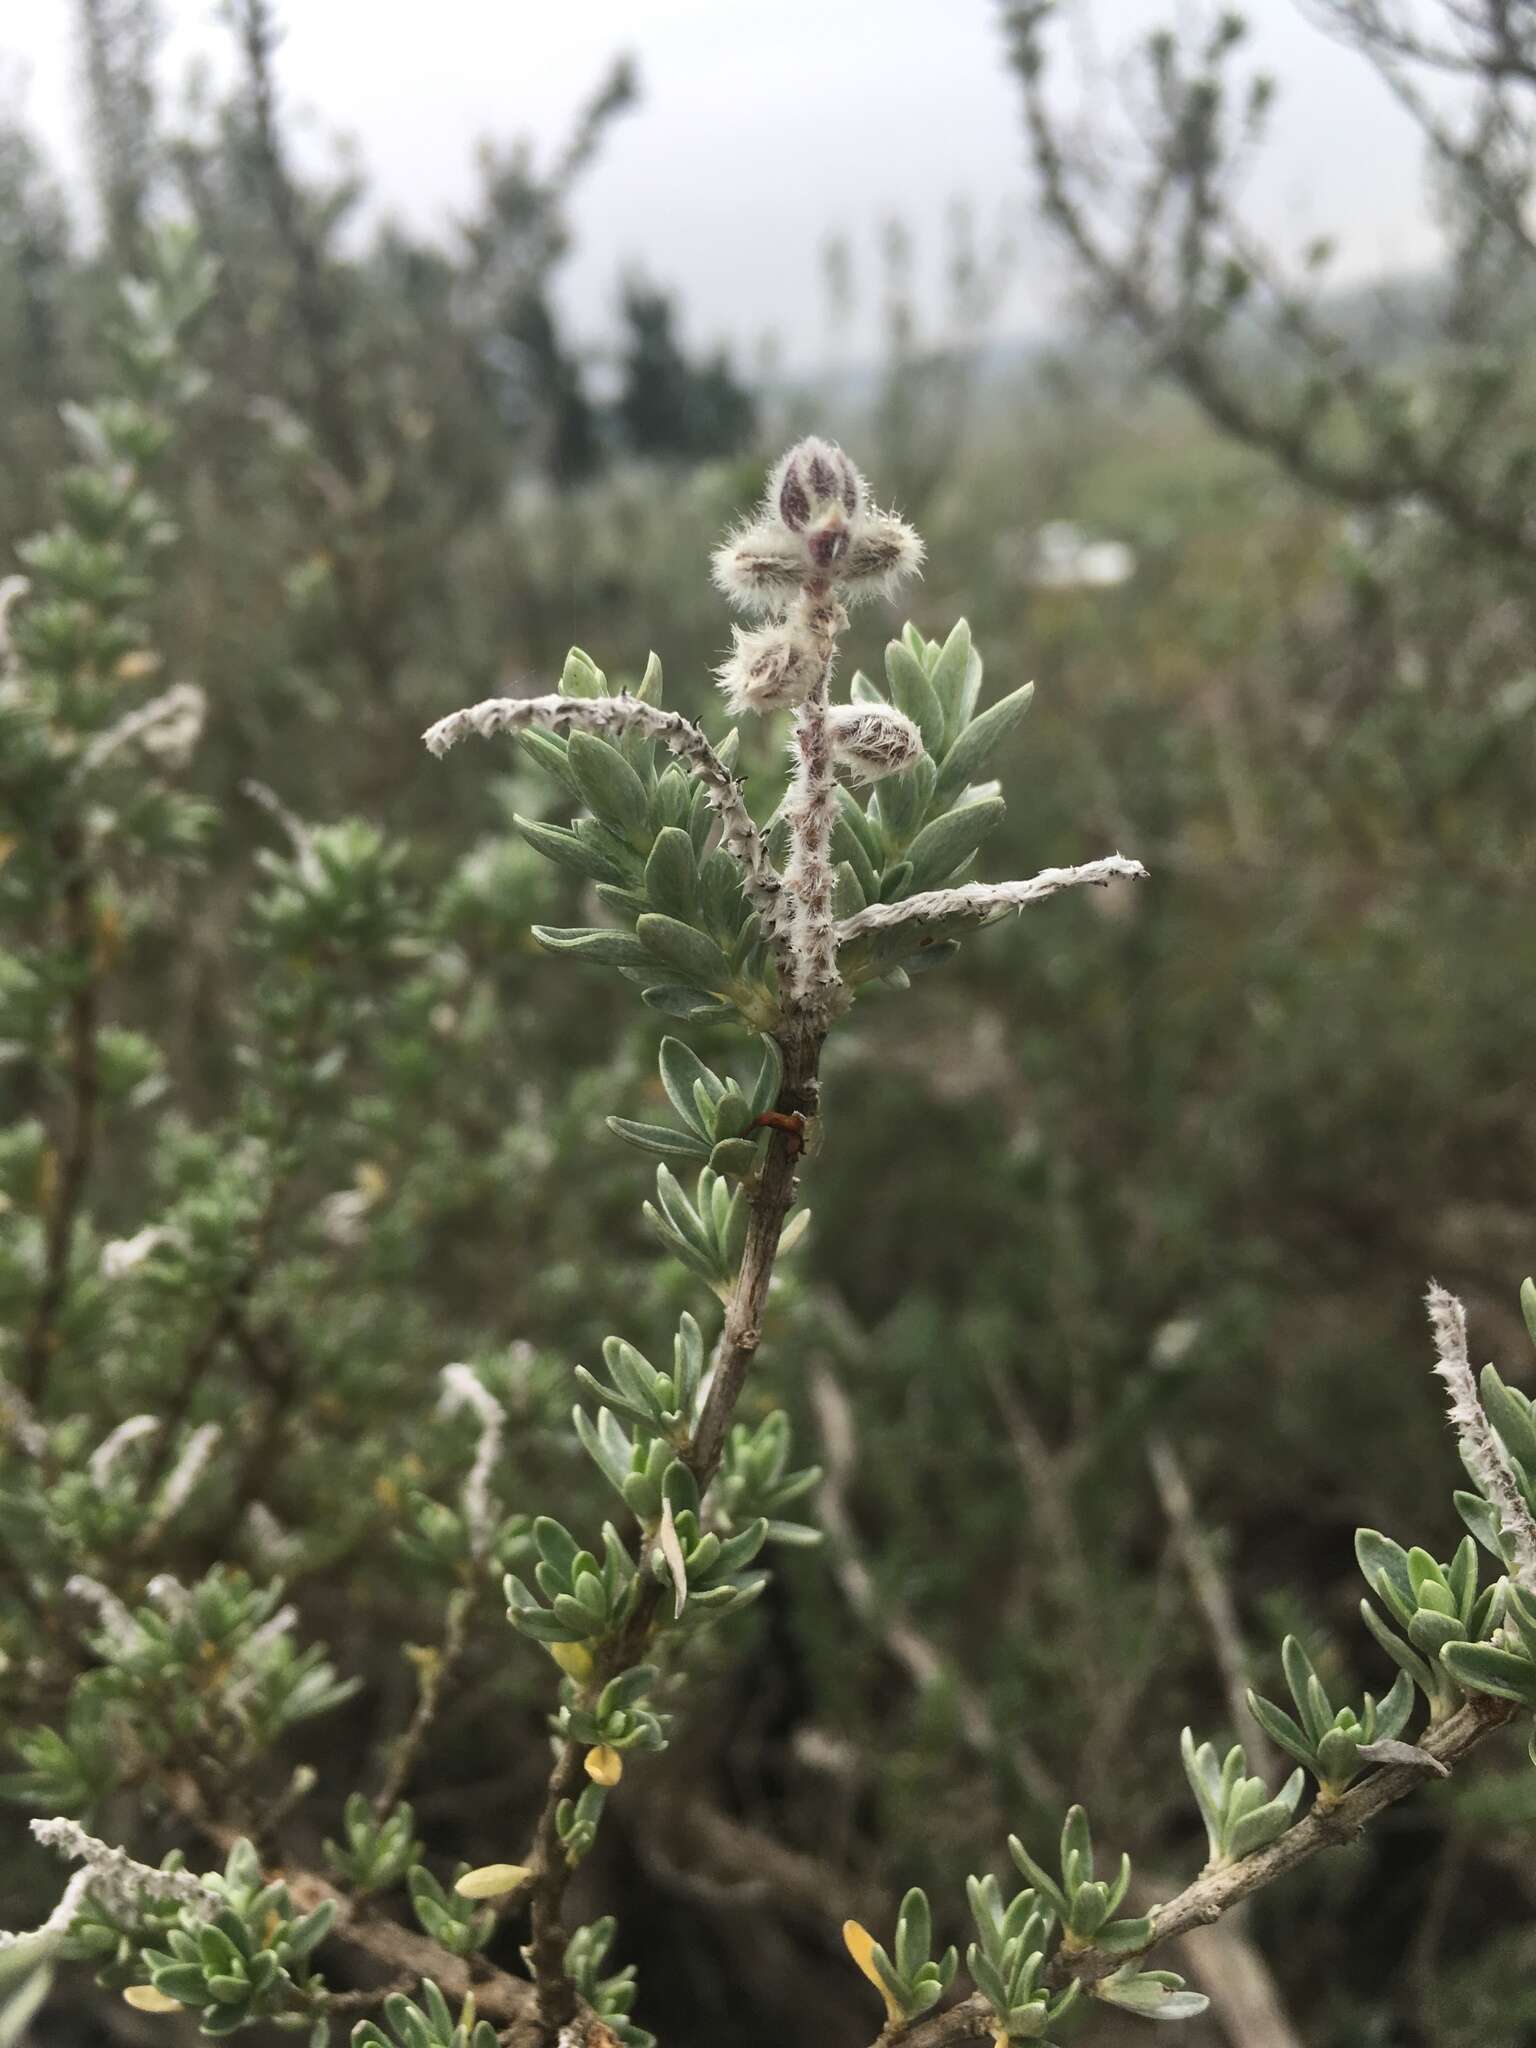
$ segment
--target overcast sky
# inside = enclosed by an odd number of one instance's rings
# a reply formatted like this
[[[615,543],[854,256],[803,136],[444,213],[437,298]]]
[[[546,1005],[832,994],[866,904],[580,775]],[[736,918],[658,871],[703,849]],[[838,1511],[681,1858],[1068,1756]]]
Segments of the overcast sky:
[[[369,172],[376,205],[426,232],[444,230],[473,197],[476,140],[528,135],[547,157],[615,52],[632,51],[641,69],[642,105],[615,125],[573,208],[577,244],[559,293],[579,335],[598,341],[611,329],[619,275],[632,265],[680,292],[695,341],[727,340],[747,358],[772,334],[791,363],[812,368],[826,359],[828,329],[821,252],[830,233],[849,238],[863,312],[841,352],[856,361],[874,346],[879,229],[893,215],[910,226],[923,279],[938,278],[949,205],[968,201],[984,233],[1016,230],[1022,259],[997,325],[1004,335],[1045,327],[1060,278],[1028,218],[1016,88],[1006,69],[994,0],[776,0],[771,10],[731,0],[279,0],[287,33],[278,59],[281,89],[311,157],[335,134],[352,140]],[[1419,145],[1368,72],[1315,29],[1296,0],[1251,0],[1255,54],[1283,86],[1275,138],[1250,187],[1254,215],[1269,234],[1297,244],[1323,229],[1342,230],[1340,272],[1357,279],[1424,262],[1433,242],[1422,212]],[[35,128],[76,183],[82,164],[72,0],[0,8],[0,59]],[[201,58],[226,73],[229,43],[210,0],[166,0],[168,85]],[[1186,0],[1100,0],[1085,7],[1096,45],[1110,55],[1152,23],[1190,11]]]

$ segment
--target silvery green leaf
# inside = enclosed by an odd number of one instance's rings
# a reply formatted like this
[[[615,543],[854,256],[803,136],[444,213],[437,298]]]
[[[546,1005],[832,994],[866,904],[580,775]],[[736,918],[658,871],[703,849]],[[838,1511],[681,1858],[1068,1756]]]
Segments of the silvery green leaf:
[[[541,854],[585,879],[621,886],[626,880],[625,872],[603,853],[587,845],[570,829],[514,815],[513,824],[524,840]]]
[[[1136,1972],[1133,1967],[1118,1972],[1094,1987],[1094,1995],[1122,2009],[1151,2019],[1171,2021],[1197,2017],[1207,2010],[1210,2001],[1204,1995],[1183,1990],[1183,1980],[1168,1972]]]
[[[610,1131],[636,1148],[660,1157],[692,1160],[699,1163],[709,1160],[710,1150],[708,1143],[691,1132],[678,1132],[669,1127],[645,1124],[615,1116],[608,1116],[605,1121]]]
[[[1359,1745],[1358,1753],[1362,1760],[1375,1765],[1392,1765],[1412,1767],[1428,1774],[1446,1778],[1450,1776],[1449,1768],[1441,1761],[1415,1745],[1392,1739],[1382,1739]]]
[[[573,955],[591,963],[620,966],[638,966],[646,959],[646,949],[635,935],[608,928],[552,928],[536,924],[531,928],[534,939],[549,952]]]
[[[894,640],[888,644],[885,657],[886,675],[892,702],[918,725],[926,751],[935,757],[942,754],[945,738],[945,721],[943,709],[921,663],[903,642]]]
[[[645,867],[645,887],[651,904],[656,910],[685,923],[691,923],[701,915],[701,906],[698,871],[692,841],[687,832],[675,827],[667,827],[657,834]]]
[[[951,802],[970,784],[980,778],[995,750],[1015,727],[1032,702],[1035,687],[1031,681],[976,716],[948,749],[936,779],[936,790],[940,801]]]
[[[1536,1708],[1536,1665],[1528,1658],[1490,1643],[1450,1643],[1441,1654],[1444,1666],[1464,1689],[1514,1701],[1527,1708]]]
[[[1479,1382],[1484,1407],[1509,1452],[1530,1472],[1536,1472],[1536,1424],[1532,1420],[1530,1404],[1519,1392],[1506,1386],[1492,1364],[1483,1367]]]
[[[1374,1530],[1363,1528],[1356,1532],[1355,1549],[1362,1574],[1401,1626],[1406,1626],[1419,1605],[1408,1571],[1407,1556],[1402,1547]]]
[[[703,932],[674,918],[649,912],[636,920],[636,946],[678,969],[687,980],[712,991],[724,987],[729,979],[726,957],[716,943]]]
[[[929,680],[943,712],[946,733],[956,737],[969,721],[971,708],[966,701],[966,684],[972,661],[972,640],[968,623],[963,617],[952,628],[930,672]],[[977,663],[977,684],[981,673]]]
[[[692,988],[670,984],[655,984],[643,990],[642,1000],[652,1009],[684,1021],[695,1021],[732,1015],[732,1006]]]
[[[910,845],[907,854],[912,866],[910,887],[913,894],[939,886],[965,865],[1002,821],[1007,805],[1000,796],[957,805],[925,825]]]
[[[1247,1696],[1249,1710],[1260,1727],[1276,1744],[1294,1759],[1312,1770],[1316,1765],[1316,1749],[1294,1720],[1272,1703],[1250,1691]]]
[[[596,817],[638,848],[647,835],[649,804],[644,782],[618,749],[593,734],[575,730],[567,741],[567,759],[585,800]]]
[[[1495,1509],[1482,1495],[1459,1489],[1453,1495],[1454,1504],[1474,1539],[1502,1565],[1506,1562],[1499,1534],[1499,1522]]]
[[[1380,1645],[1399,1667],[1408,1674],[1423,1691],[1431,1695],[1435,1689],[1435,1675],[1429,1664],[1383,1622],[1368,1601],[1362,1600],[1360,1606],[1362,1620]]]

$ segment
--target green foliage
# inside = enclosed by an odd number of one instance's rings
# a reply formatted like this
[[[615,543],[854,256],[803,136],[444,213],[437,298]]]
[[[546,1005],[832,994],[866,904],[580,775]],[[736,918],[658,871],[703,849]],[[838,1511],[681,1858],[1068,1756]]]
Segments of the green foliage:
[[[318,1984],[304,1966],[332,1928],[337,1909],[327,1900],[306,1914],[296,1916],[285,1884],[265,1883],[253,1847],[243,1840],[232,1849],[221,1884],[222,1904],[209,1919],[183,1907],[174,1922],[156,1932],[156,1944],[142,1948],[140,1961],[155,1992],[196,2012],[201,2034],[221,2037],[290,2009]]]
[[[440,1883],[424,1865],[416,1864],[408,1872],[408,1886],[411,1908],[422,1931],[452,1955],[467,1957],[484,1948],[495,1930],[496,1916],[491,1907],[481,1906]],[[470,1866],[462,1863],[454,1872],[455,1880],[465,1875]]]
[[[1296,1709],[1297,1719],[1250,1691],[1248,1698],[1250,1710],[1268,1737],[1315,1776],[1323,1802],[1334,1803],[1363,1768],[1362,1752],[1374,1743],[1395,1741],[1402,1733],[1412,1709],[1415,1687],[1407,1669],[1402,1671],[1379,1706],[1368,1692],[1360,1709],[1335,1706],[1296,1637],[1287,1635],[1281,1650],[1284,1672]]]
[[[383,2009],[388,2035],[371,2021],[360,2022],[351,2033],[352,2048],[494,2048],[496,2033],[489,2023],[471,2018],[455,2021],[438,1987],[428,1979],[421,1986],[422,2004],[396,1992],[385,1998]]]
[[[782,1057],[773,1038],[763,1037],[763,1059],[750,1090],[744,1090],[732,1079],[722,1081],[687,1045],[671,1037],[663,1039],[658,1053],[661,1079],[668,1098],[683,1124],[682,1131],[611,1116],[606,1120],[611,1131],[636,1147],[666,1159],[689,1160],[708,1165],[719,1175],[744,1179],[756,1170],[762,1154],[761,1140],[748,1134],[777,1100],[782,1079]]]
[[[597,2015],[606,2022],[624,2048],[656,2048],[655,2037],[628,2019],[635,1992],[635,1973],[633,1965],[605,1978],[600,1974],[616,1932],[616,1921],[609,1915],[588,1926],[578,1928],[567,1945],[563,1962],[569,1982]]]
[[[1306,1777],[1302,1769],[1293,1772],[1277,1795],[1271,1796],[1262,1779],[1246,1775],[1246,1758],[1242,1745],[1234,1745],[1221,1760],[1210,1743],[1196,1746],[1192,1732],[1186,1727],[1180,1741],[1185,1771],[1205,1825],[1210,1852],[1208,1868],[1219,1868],[1243,1859],[1274,1842],[1293,1822]]]
[[[323,1844],[326,1862],[339,1881],[358,1897],[395,1888],[421,1858],[422,1844],[414,1836],[414,1814],[410,1804],[402,1802],[379,1818],[362,1793],[350,1794],[344,1809],[345,1840],[342,1844],[329,1839]]]
[[[1478,1593],[1477,1546],[1471,1536],[1464,1538],[1450,1564],[1440,1565],[1418,1546],[1408,1552],[1374,1530],[1359,1530],[1356,1537],[1356,1552],[1363,1574],[1402,1635],[1387,1625],[1366,1600],[1361,1603],[1361,1617],[1382,1647],[1424,1693],[1435,1723],[1457,1707],[1463,1694],[1442,1654],[1450,1644],[1483,1642],[1502,1620],[1507,1587],[1501,1580]]]
[[[1057,1924],[1036,1890],[1027,1887],[1014,1895],[1005,1908],[996,1876],[967,1879],[967,1894],[978,1939],[967,1948],[966,1967],[1007,2040],[1046,2043],[1050,2028],[1071,2011],[1082,1990],[1076,1980],[1054,1994],[1040,1982],[1041,1970]]]
[[[339,252],[346,194],[309,195],[339,314],[360,463],[349,471],[313,418],[309,353],[242,324],[256,306],[288,337],[289,261],[246,196],[242,123],[185,159],[232,286],[193,321],[169,282],[121,398],[98,401],[9,627],[17,667],[0,688],[0,1019],[9,1128],[0,1133],[0,1323],[5,1324],[0,1685],[27,1802],[165,1840],[203,1763],[285,1864],[330,1829],[329,1868],[378,1903],[412,1871],[417,1921],[457,1954],[486,1920],[438,1877],[541,1797],[550,1672],[495,1629],[496,1583],[562,1669],[553,1730],[583,1750],[644,1756],[700,1680],[731,1730],[735,1680],[775,1718],[755,1750],[688,1753],[689,1796],[767,1810],[808,1854],[857,1838],[861,1874],[897,1893],[910,1860],[937,1902],[1031,1749],[1058,1785],[1115,1787],[1114,1830],[1163,1868],[1185,1837],[1165,1798],[1177,1714],[1217,1705],[1197,1621],[1152,1563],[1140,1454],[1152,1433],[1176,1442],[1249,1616],[1266,1596],[1308,1631],[1339,1621],[1335,1502],[1390,1529],[1422,1511],[1437,1431],[1399,1392],[1407,1346],[1378,1278],[1482,1239],[1499,1259],[1529,1134],[1507,1017],[1530,1005],[1520,890],[1530,775],[1522,599],[1426,531],[1378,552],[1234,466],[1155,407],[1122,437],[1111,402],[1067,377],[1033,425],[951,455],[938,486],[893,468],[935,541],[923,609],[855,697],[903,709],[929,740],[927,764],[838,802],[839,914],[1110,835],[1147,854],[1159,882],[1121,917],[1060,916],[1044,945],[971,948],[963,991],[858,1007],[826,1070],[835,1142],[812,1163],[822,1224],[769,1299],[764,1355],[704,1496],[684,1472],[744,1212],[760,1179],[781,1071],[735,1034],[772,1032],[783,1002],[771,959],[734,956],[752,921],[689,778],[645,744],[528,734],[500,777],[446,791],[410,763],[414,728],[495,672],[550,673],[572,616],[594,647],[643,648],[638,594],[667,596],[669,689],[692,715],[723,631],[695,575],[746,474],[619,475],[567,497],[521,487],[603,440],[557,332],[533,349],[543,396],[485,409],[547,276],[538,177],[503,162],[464,277],[437,251]],[[1496,1580],[1361,1536],[1376,1635],[1444,1719],[1466,1697],[1529,1706],[1532,1608],[1498,1588],[1512,1564],[1497,1507],[1460,1496]],[[695,1638],[761,1593],[760,1542],[813,1543],[802,1358],[844,1381],[859,1424],[840,1499],[873,1602],[929,1639],[939,1676],[919,1701],[894,1672],[868,1689],[865,1627],[833,1573],[791,1561],[771,1606]],[[1335,1897],[1270,1898],[1265,1941],[1301,2028],[1322,2047],[1363,2037],[1412,1916],[1411,1872],[1389,1945]],[[1035,1890],[978,1905],[970,1974],[1012,2039],[1044,2039],[1070,2002],[1054,1911]],[[12,1407],[71,1150],[71,1010],[95,992],[96,1143],[34,1400]],[[1115,595],[1023,589],[1029,528],[1064,509],[1134,537],[1145,572]],[[1447,1970],[1495,2039],[1519,1996],[1497,1952],[1508,1891],[1472,1868]],[[675,1764],[560,1799],[554,1834],[570,1866],[593,1853],[610,1796],[637,1840],[676,1789]],[[410,1764],[427,1850],[401,1803],[376,1825],[369,1793],[413,1703],[398,1670],[405,1637],[415,1671],[442,1673],[439,1729]],[[155,649],[218,692],[196,760],[115,730],[153,697]],[[1015,756],[1028,687],[984,709],[969,629],[925,637],[964,603],[997,670],[1050,678],[1032,722],[1029,800],[1006,811],[988,776]],[[55,406],[13,376],[1,428],[14,522],[31,518]],[[130,1985],[176,1911],[106,1917],[88,1900],[67,1949]],[[842,1995],[822,1951],[787,1922],[783,2000],[740,2022],[776,2040]],[[510,1426],[474,1498],[475,1421],[434,1411],[445,1359],[468,1358]],[[372,2045],[489,2044],[423,1987],[358,2030]],[[865,939],[842,956],[858,991],[952,956],[955,930]],[[647,1262],[624,1168],[592,1149],[601,1123],[671,1169],[650,1214],[676,1265]],[[550,973],[526,946],[528,922],[638,976],[650,1008],[631,1021],[604,977]],[[634,1552],[662,1595],[638,1693],[603,1665],[634,1619]],[[1008,1740],[995,1786],[948,1735],[957,1679]],[[1022,1403],[1061,1485],[1021,1488],[992,1385]],[[1273,1806],[1239,1760],[1212,1810],[1234,1856]],[[1176,1979],[1130,1968],[1101,1994],[1151,2018],[1193,2011]],[[679,1983],[721,1930],[658,1899],[645,1936],[676,1945]],[[1483,1397],[1529,1493],[1529,1403],[1485,1378]],[[48,1911],[57,1874],[23,1852],[7,1859],[12,1925]],[[90,916],[69,934],[55,826],[85,834]],[[722,746],[770,820],[776,732]],[[462,1760],[487,1754],[502,1777],[493,1820],[475,1810]],[[824,1783],[805,1735],[880,1764]],[[319,1769],[298,1826],[279,1807],[299,1754]],[[573,1555],[546,1559],[532,1511],[548,1500]],[[1498,1770],[1465,1785],[1502,1814],[1524,1810]],[[172,1610],[171,1573],[214,1626],[196,1641]],[[1097,1709],[1141,1675],[1140,1711],[1107,1728]],[[133,1634],[74,1591],[83,1575],[117,1598]],[[585,1398],[578,1458],[566,1432],[571,1357]],[[929,1959],[897,1941],[889,1967],[911,1992]],[[567,695],[606,690],[594,662],[570,656]],[[582,1875],[602,1905],[623,1865],[602,1855]],[[672,1973],[657,1972],[646,2014],[667,2035]],[[454,1599],[468,1617],[462,1653],[436,1648]],[[16,281],[0,236],[0,350]],[[665,1040],[653,1082],[657,1010],[698,1041]],[[119,1423],[162,1417],[102,1463]],[[168,321],[215,373],[202,392]],[[235,800],[252,771],[282,803]],[[308,1992],[276,2016],[309,2027]]]
[[[739,874],[728,853],[709,845],[713,821],[703,784],[672,761],[658,767],[652,743],[618,743],[578,730],[567,738],[551,733],[523,734],[519,744],[590,813],[565,829],[517,818],[518,829],[536,850],[592,882],[599,900],[622,920],[618,927],[534,927],[534,936],[546,949],[593,964],[615,966],[639,986],[649,1007],[694,1022],[736,1015],[750,1029],[763,1030],[777,1018],[776,977],[764,936],[742,893]],[[607,693],[607,678],[581,649],[572,648],[560,679],[560,695],[591,698]],[[661,703],[662,667],[653,655],[635,694],[642,703]],[[734,756],[729,742],[717,751],[728,766]],[[691,1126],[699,1111],[679,1109]]]
[[[1094,1945],[1110,1953],[1142,1947],[1150,1937],[1152,1923],[1146,1918],[1114,1918],[1128,1891],[1132,1872],[1130,1857],[1123,1854],[1113,1883],[1095,1879],[1091,1832],[1084,1808],[1073,1805],[1066,1817],[1061,1834],[1059,1881],[1032,1860],[1016,1835],[1009,1838],[1009,1848],[1017,1867],[1061,1922],[1063,1943],[1068,1950]]]
[[[959,1958],[953,1946],[934,1960],[931,1911],[924,1891],[914,1887],[905,1894],[898,1913],[895,1940],[890,1952],[855,1922],[846,1923],[843,1937],[860,1968],[882,1994],[893,2024],[910,2023],[935,2006],[953,1982]]]

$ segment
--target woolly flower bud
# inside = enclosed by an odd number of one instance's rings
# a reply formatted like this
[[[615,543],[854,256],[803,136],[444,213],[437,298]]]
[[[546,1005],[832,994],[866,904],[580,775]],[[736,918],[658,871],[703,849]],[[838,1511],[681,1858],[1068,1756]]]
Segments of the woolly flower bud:
[[[765,511],[800,538],[813,573],[824,574],[836,571],[849,550],[851,540],[863,517],[866,493],[862,477],[840,447],[812,436],[790,448],[771,474],[765,498]]]
[[[785,621],[748,631],[733,627],[734,651],[717,671],[718,681],[733,715],[750,710],[761,714],[802,704],[822,673],[824,659],[814,637],[801,625]]]
[[[828,715],[834,762],[858,782],[872,782],[910,767],[923,755],[923,744],[918,728],[905,714],[888,707],[855,704],[832,707]]]
[[[754,519],[727,539],[712,557],[714,580],[730,601],[747,610],[786,611],[800,588],[834,586],[855,599],[891,593],[897,583],[919,571],[924,549],[917,533],[900,518],[871,506],[864,480],[842,449],[812,436],[789,450],[772,471],[762,506]]]
[[[718,588],[732,603],[747,611],[782,611],[808,575],[808,561],[801,540],[776,520],[764,518],[741,529],[725,541],[712,555],[712,573]]]
[[[924,544],[916,530],[893,513],[872,512],[855,533],[838,575],[850,601],[892,595],[897,586],[919,572],[925,553]]]

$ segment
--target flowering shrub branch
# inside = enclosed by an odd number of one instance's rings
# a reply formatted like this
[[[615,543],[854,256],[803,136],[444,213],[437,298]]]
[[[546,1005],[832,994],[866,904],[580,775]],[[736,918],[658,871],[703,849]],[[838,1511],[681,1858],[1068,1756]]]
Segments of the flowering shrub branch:
[[[718,678],[733,714],[790,717],[788,786],[749,787],[736,772],[737,744],[664,707],[658,659],[629,693],[573,649],[554,694],[488,700],[433,724],[428,748],[507,733],[577,813],[568,825],[518,818],[525,843],[590,886],[598,922],[532,928],[548,953],[621,973],[661,1017],[745,1032],[756,1071],[717,1071],[679,1035],[657,1055],[666,1122],[609,1116],[612,1133],[656,1162],[645,1222],[698,1295],[661,1350],[615,1333],[576,1375],[573,1439],[618,1504],[593,1535],[503,1501],[512,1385],[488,1360],[446,1365],[433,1428],[461,1434],[449,1485],[399,1503],[401,1555],[443,1595],[433,1646],[411,1648],[416,1695],[367,1792],[352,1790],[319,1872],[268,1846],[318,1777],[300,1763],[276,1794],[260,1773],[280,1741],[355,1693],[266,1563],[305,1561],[261,1489],[308,1378],[314,1333],[293,1329],[273,1273],[350,1241],[357,1217],[386,1198],[377,1164],[337,1143],[352,1183],[316,1196],[305,1185],[342,1069],[391,1031],[391,1003],[440,1019],[450,971],[400,896],[396,853],[368,826],[309,827],[263,797],[288,839],[257,901],[257,1030],[241,1054],[248,1098],[236,1129],[171,1142],[163,1214],[98,1250],[85,1206],[98,1095],[130,1097],[149,1075],[143,1051],[78,1007],[102,968],[109,859],[183,851],[195,824],[158,780],[196,734],[190,685],[124,708],[98,689],[105,661],[140,677],[136,547],[153,525],[126,450],[169,429],[132,411],[94,414],[95,467],[71,485],[74,528],[28,556],[39,594],[9,597],[1,717],[41,782],[0,775],[6,817],[33,835],[13,876],[35,945],[0,993],[68,1104],[58,1167],[39,1133],[23,1252],[0,1269],[25,1312],[3,1354],[8,1570],[39,1670],[65,1709],[14,1738],[22,1768],[0,1789],[49,1815],[33,1832],[84,1866],[0,1972],[0,2040],[36,1970],[81,1960],[142,2013],[192,2013],[206,2037],[272,2024],[325,2048],[342,2022],[361,2048],[649,2048],[633,1968],[609,1971],[614,1921],[572,1925],[571,1885],[627,1775],[673,1741],[694,1638],[761,1597],[773,1548],[814,1543],[815,1467],[795,1467],[788,1414],[740,1401],[775,1312],[775,1279],[806,1226],[799,1179],[818,1148],[822,1049],[849,1010],[951,960],[973,929],[1071,888],[1142,877],[1119,853],[1015,882],[978,883],[971,871],[1005,809],[989,761],[1029,708],[1029,685],[982,706],[983,663],[963,620],[939,643],[908,626],[886,649],[883,687],[860,673],[834,701],[835,664],[852,605],[893,595],[920,567],[923,545],[831,443],[805,440],[774,467],[761,508],[715,552],[715,582],[746,615]],[[1536,1418],[1523,1394],[1470,1365],[1460,1307],[1437,1290],[1430,1303],[1472,1492],[1457,1496],[1470,1538],[1449,1562],[1361,1531],[1370,1630],[1399,1670],[1385,1697],[1336,1705],[1297,1640],[1282,1651],[1293,1712],[1253,1697],[1254,1719],[1298,1767],[1280,1789],[1186,1732],[1184,1763],[1211,1852],[1205,1871],[1166,1905],[1134,1910],[1129,1857],[1105,1865],[1082,1806],[1069,1809],[1054,1849],[1010,1839],[1018,1889],[990,1871],[967,1886],[975,1940],[940,1948],[924,1892],[907,1891],[889,1945],[851,1920],[844,1941],[882,2003],[881,2044],[1046,2041],[1090,2000],[1166,2021],[1205,2007],[1153,1954],[1339,1840],[1536,1703]],[[406,1795],[498,1583],[512,1630],[554,1664],[553,1760],[537,1811],[507,1818],[506,1861],[435,1869]],[[139,1291],[167,1369],[109,1425],[81,1417],[93,1338],[110,1329],[118,1290]],[[156,1867],[97,1838],[80,1819],[130,1788],[224,1866],[197,1876],[175,1848]],[[173,396],[178,337],[209,281],[184,251],[161,295],[128,294]],[[152,1567],[188,1517],[209,1508],[217,1561],[197,1577]],[[262,1414],[213,1421],[203,1396],[231,1355],[261,1390]],[[486,1953],[509,1922],[527,1926],[524,1978]],[[153,783],[155,805],[133,810],[134,778]],[[351,1541],[373,1539],[367,1506],[353,1514]],[[389,1115],[358,1090],[357,1122]],[[253,1569],[223,1561],[237,1534]],[[1479,1544],[1499,1570],[1478,1586]],[[69,1310],[86,1341],[61,1345]],[[1406,1740],[1420,1698],[1429,1726]]]

